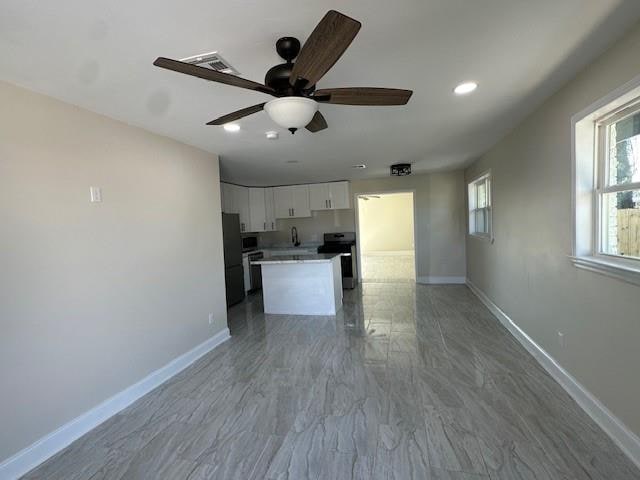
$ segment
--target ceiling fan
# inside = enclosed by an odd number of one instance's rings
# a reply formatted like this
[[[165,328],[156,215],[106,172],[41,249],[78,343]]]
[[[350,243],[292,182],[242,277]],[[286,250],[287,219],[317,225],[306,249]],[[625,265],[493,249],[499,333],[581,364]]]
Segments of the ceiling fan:
[[[298,39],[291,37],[282,37],[276,43],[277,52],[286,62],[270,68],[265,77],[265,84],[257,83],[237,76],[216,71],[188,63],[161,57],[155,60],[154,65],[174,71],[216,82],[269,94],[278,98],[230,113],[207,123],[207,125],[223,125],[260,111],[264,109],[274,122],[294,133],[299,128],[304,127],[311,132],[317,132],[327,128],[327,122],[318,110],[319,104],[323,103],[358,106],[374,106],[403,105],[407,103],[413,92],[409,90],[368,87],[316,89],[316,84],[338,60],[350,45],[361,27],[362,23],[331,9],[322,19],[311,34],[302,48]]]

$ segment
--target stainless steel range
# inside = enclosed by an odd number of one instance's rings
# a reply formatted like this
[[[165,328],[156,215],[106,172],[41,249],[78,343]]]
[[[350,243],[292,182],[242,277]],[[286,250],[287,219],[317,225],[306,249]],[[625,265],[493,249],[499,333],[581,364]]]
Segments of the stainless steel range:
[[[324,233],[324,244],[318,247],[318,253],[341,253],[341,263],[343,288],[352,289],[357,285],[358,281],[357,259],[356,250],[356,237],[355,232],[341,232],[337,233]]]

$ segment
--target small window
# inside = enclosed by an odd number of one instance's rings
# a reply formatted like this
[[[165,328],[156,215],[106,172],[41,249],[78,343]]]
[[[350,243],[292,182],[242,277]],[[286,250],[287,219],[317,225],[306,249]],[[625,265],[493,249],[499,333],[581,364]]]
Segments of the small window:
[[[490,173],[486,173],[468,184],[469,231],[470,235],[487,238],[491,238],[492,224],[491,199],[491,188]]]
[[[598,122],[598,137],[600,145],[598,152],[598,177],[596,193],[597,216],[596,220],[599,234],[597,245],[600,254],[635,259],[640,259],[640,105],[637,104],[610,115],[606,120]]]

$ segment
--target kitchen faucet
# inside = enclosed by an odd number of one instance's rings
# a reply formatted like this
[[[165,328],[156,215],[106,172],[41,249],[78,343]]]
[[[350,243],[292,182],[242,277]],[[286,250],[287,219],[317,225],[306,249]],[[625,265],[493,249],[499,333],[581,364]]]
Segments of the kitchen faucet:
[[[294,225],[291,229],[291,240],[295,247],[297,247],[301,244],[300,243],[298,239],[298,235],[297,230],[295,226]]]

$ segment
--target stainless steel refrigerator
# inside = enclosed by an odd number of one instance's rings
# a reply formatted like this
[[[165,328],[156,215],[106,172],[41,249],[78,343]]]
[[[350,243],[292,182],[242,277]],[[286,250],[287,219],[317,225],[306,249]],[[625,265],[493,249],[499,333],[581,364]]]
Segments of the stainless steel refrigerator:
[[[243,300],[245,296],[244,275],[242,261],[242,243],[239,216],[238,214],[227,214],[223,213],[222,217],[224,253],[226,293],[227,306],[230,306]]]

